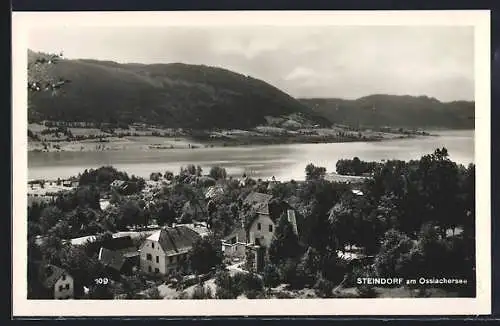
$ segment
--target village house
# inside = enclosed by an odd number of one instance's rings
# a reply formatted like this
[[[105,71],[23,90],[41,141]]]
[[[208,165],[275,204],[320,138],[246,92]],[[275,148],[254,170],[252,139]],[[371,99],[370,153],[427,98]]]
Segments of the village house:
[[[140,259],[139,258],[140,254],[130,236],[122,236],[120,237],[114,237],[103,241],[98,255],[98,259],[108,270],[115,278],[119,278],[120,274],[130,275],[138,268]]]
[[[65,187],[77,188],[79,185],[79,181],[76,179],[72,178],[72,179],[63,180],[62,182],[62,186]]]
[[[164,275],[178,272],[187,267],[187,261],[188,255],[196,241],[201,238],[197,232],[185,226],[166,227],[154,233],[145,240],[140,249],[140,267],[142,271],[149,273],[162,274]]]
[[[222,240],[222,251],[224,255],[228,259],[233,262],[238,262],[245,259],[246,250],[248,243],[246,235],[246,231],[243,226],[238,227]]]
[[[275,233],[279,218],[285,213],[295,232],[299,236],[299,229],[295,212],[287,202],[283,201],[273,200],[273,196],[264,193],[252,192],[243,200],[243,205],[249,207],[253,215],[253,219],[239,226],[230,234],[222,240],[222,247],[225,257],[233,261],[238,261],[242,259],[246,259],[248,254],[253,255],[254,266],[257,271],[261,271],[263,269],[267,254]],[[241,220],[244,221],[243,215]]]
[[[74,281],[72,276],[68,272],[61,268],[53,265],[40,265],[39,275],[41,283],[43,287],[44,297],[52,299],[70,299],[74,298]]]
[[[220,185],[209,186],[205,193],[205,199],[208,200],[213,200],[215,201],[220,198],[224,195],[224,190],[223,186],[219,184]]]
[[[119,192],[125,191],[128,186],[128,184],[126,181],[122,180],[114,180],[110,185],[111,189],[115,190]]]

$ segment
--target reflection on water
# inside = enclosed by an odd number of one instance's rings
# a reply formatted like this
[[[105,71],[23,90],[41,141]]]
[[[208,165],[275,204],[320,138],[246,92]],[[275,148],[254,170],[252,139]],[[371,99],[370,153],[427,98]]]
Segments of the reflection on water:
[[[200,165],[206,172],[211,166],[218,165],[225,167],[230,175],[240,175],[244,172],[255,177],[268,178],[274,176],[278,179],[304,179],[304,167],[310,163],[326,167],[328,172],[334,172],[337,159],[358,157],[362,160],[373,161],[393,159],[410,160],[432,152],[439,147],[446,147],[452,160],[462,164],[474,163],[474,131],[465,131],[447,131],[439,132],[439,137],[425,137],[378,142],[361,142],[318,144],[297,144],[193,149],[138,150],[97,152],[28,153],[28,179],[45,178],[53,179],[76,175],[85,169],[94,168],[104,165],[112,165],[119,169],[138,176],[147,177],[154,171],[162,172],[169,171],[178,172],[181,166],[192,164]]]

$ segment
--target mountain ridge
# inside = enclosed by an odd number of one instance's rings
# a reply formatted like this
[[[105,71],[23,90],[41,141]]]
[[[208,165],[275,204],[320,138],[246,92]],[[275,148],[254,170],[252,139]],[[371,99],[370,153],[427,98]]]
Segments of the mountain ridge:
[[[306,121],[310,125],[316,124],[326,127],[336,124],[354,126],[467,129],[474,128],[474,102],[462,101],[442,102],[434,98],[426,96],[375,94],[364,96],[354,100],[335,98],[295,98],[265,81],[224,68],[204,65],[194,65],[178,62],[162,64],[120,63],[109,60],[83,59],[63,59],[51,67],[49,74],[52,78],[60,77],[70,80],[70,84],[64,86],[60,94],[54,97],[44,92],[29,94],[28,119],[32,122],[44,120],[94,122],[92,123],[130,124],[135,122],[160,125],[164,127],[193,129],[234,128],[248,129],[267,124],[268,117],[282,117],[286,119]],[[28,49],[28,61],[33,60],[40,54]]]
[[[154,64],[120,63],[90,59],[62,59],[50,69],[51,77],[60,76],[71,81],[57,97],[41,92],[30,95],[30,108],[28,116],[32,121],[41,120],[80,121],[116,123],[131,123],[135,122],[154,123],[167,127],[202,129],[213,128],[251,128],[266,123],[265,116],[281,116],[299,115],[312,122],[326,126],[330,124],[328,120],[317,114],[294,98],[272,85],[261,80],[222,68],[180,63]],[[34,57],[37,53],[33,53],[27,57]]]
[[[447,102],[442,102],[435,98],[424,95],[416,96],[406,95],[373,94],[352,100],[337,98],[298,98],[301,102],[308,106],[315,112],[336,123],[354,126],[381,127],[429,128],[474,129],[475,101],[458,100]]]

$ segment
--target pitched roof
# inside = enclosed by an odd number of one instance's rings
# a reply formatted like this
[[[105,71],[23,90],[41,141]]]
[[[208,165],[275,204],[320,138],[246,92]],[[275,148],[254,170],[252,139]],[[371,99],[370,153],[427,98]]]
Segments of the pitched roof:
[[[115,251],[118,250],[122,250],[132,248],[134,247],[134,243],[131,237],[127,235],[128,236],[114,237],[107,240],[106,240],[102,243],[102,247],[106,249]]]
[[[120,187],[124,185],[125,183],[125,181],[123,180],[114,180],[110,185],[110,186],[115,187]]]
[[[205,198],[207,199],[211,198],[215,198],[219,196],[224,194],[224,190],[222,186],[218,185],[214,186],[212,186],[208,188],[205,194]]]
[[[180,225],[180,226],[171,227],[167,227],[160,230],[151,235],[148,239],[159,243],[161,247],[167,255],[171,255],[186,252],[190,250],[195,242],[201,237],[197,232],[185,226]]]
[[[101,247],[98,258],[102,263],[104,265],[110,267],[119,271],[121,270],[125,262],[125,259],[121,253],[119,252],[114,251]]]
[[[244,203],[250,205],[257,213],[262,214],[269,215],[269,205],[268,207],[269,202],[273,197],[272,195],[256,192],[252,192],[245,198]]]
[[[85,236],[71,239],[70,241],[72,245],[83,245],[89,242],[93,242],[97,240],[97,236],[93,235],[89,235],[91,236]]]
[[[223,240],[227,241],[236,236],[238,236],[240,242],[246,242],[246,232],[242,226],[238,226],[232,230],[230,234],[224,237]]]
[[[39,273],[41,280],[42,285],[46,288],[48,289],[52,289],[56,283],[63,275],[64,274],[68,275],[68,273],[63,269],[54,265],[40,265],[40,273]]]

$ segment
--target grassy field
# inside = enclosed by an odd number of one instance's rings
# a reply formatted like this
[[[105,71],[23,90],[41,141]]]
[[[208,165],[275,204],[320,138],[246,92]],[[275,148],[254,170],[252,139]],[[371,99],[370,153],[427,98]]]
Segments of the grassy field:
[[[189,132],[164,128],[152,127],[132,127],[128,129],[116,129],[112,132],[94,128],[70,127],[68,129],[73,137],[61,132],[52,132],[42,124],[29,124],[28,129],[31,135],[28,142],[28,151],[58,152],[63,151],[106,151],[127,150],[131,148],[149,150],[166,150],[171,149],[230,146],[305,143],[322,143],[368,141],[376,141],[409,137],[411,136],[396,133],[376,132],[370,130],[360,131],[353,131],[345,127],[335,126],[331,128],[305,128],[294,130],[271,126],[259,126],[252,130],[230,130]]]

